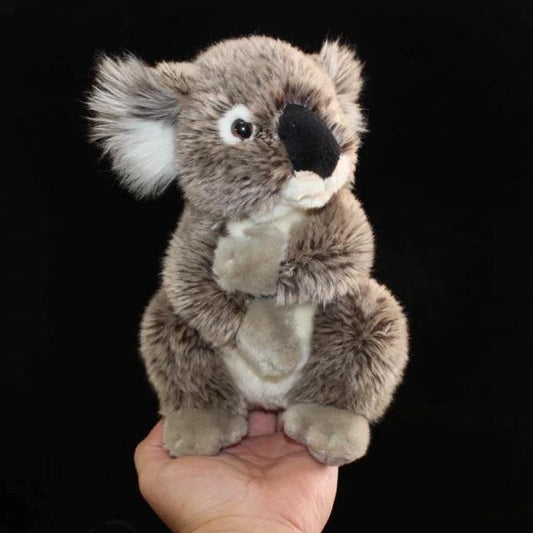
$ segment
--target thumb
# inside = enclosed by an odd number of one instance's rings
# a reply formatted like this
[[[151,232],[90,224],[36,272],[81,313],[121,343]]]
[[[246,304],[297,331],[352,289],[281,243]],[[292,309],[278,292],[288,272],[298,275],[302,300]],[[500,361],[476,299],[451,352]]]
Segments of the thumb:
[[[134,455],[134,461],[138,476],[147,471],[151,471],[157,468],[158,469],[164,464],[172,459],[163,446],[163,431],[164,419],[161,419],[141,442],[136,447]]]

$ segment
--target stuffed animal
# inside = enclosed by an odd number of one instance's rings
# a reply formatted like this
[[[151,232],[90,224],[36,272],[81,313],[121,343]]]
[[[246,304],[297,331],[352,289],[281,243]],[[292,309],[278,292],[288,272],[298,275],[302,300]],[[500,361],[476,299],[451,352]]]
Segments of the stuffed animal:
[[[89,103],[92,114],[92,135],[110,157],[123,185],[139,196],[157,195],[176,179],[185,197],[184,209],[163,261],[161,285],[146,309],[141,325],[140,348],[150,381],[158,395],[164,422],[164,446],[173,456],[212,455],[246,436],[248,411],[256,408],[280,411],[284,433],[306,446],[318,461],[335,466],[351,462],[366,454],[370,436],[369,424],[382,417],[400,380],[408,357],[408,334],[403,310],[388,290],[371,278],[374,250],[372,230],[362,207],[351,191],[364,120],[357,102],[362,84],[360,63],[349,46],[327,40],[318,54],[307,54],[285,42],[268,37],[256,36],[222,41],[199,54],[192,62],[161,62],[152,68],[133,56],[101,59]]]

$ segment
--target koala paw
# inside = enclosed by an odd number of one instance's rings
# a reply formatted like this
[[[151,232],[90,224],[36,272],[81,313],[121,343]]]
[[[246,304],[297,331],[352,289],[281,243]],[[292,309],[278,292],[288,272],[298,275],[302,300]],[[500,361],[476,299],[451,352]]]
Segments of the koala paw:
[[[270,227],[255,227],[245,231],[243,236],[228,236],[220,239],[214,254],[213,271],[221,288],[227,292],[241,291],[256,296],[266,296],[275,294],[276,290],[280,263],[285,252],[285,237],[278,229]]]
[[[315,404],[294,404],[285,411],[282,416],[284,431],[288,436],[306,446],[313,457],[318,461],[324,464],[338,466],[352,462],[364,456],[367,450],[370,438],[370,431],[367,419],[361,415],[329,406],[322,406]]]
[[[212,410],[190,409],[180,409],[171,413],[165,418],[163,443],[166,450],[174,457],[197,455],[215,455],[223,448],[239,442],[247,432],[247,421],[243,416],[235,415],[219,409]]]
[[[260,374],[268,378],[279,378],[292,372],[300,360],[309,349],[309,340],[301,338],[295,333],[296,313],[310,315],[313,311],[312,307],[307,308],[292,306],[278,306],[272,299],[261,299],[250,302],[237,336],[237,345],[239,350],[248,362],[258,370]]]

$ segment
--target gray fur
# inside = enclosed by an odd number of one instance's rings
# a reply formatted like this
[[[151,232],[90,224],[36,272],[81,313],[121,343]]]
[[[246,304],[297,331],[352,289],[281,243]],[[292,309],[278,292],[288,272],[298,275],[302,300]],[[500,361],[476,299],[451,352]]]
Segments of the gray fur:
[[[277,306],[272,299],[261,299],[250,302],[248,309],[238,333],[237,342],[238,349],[245,357],[247,361],[266,377],[273,378],[287,375],[294,369],[306,350],[302,340],[295,333],[293,325],[294,317],[294,306]]]
[[[223,448],[237,443],[246,435],[248,427],[246,418],[241,415],[235,415],[221,409],[206,410],[181,408],[168,414],[164,424],[164,447],[175,457],[191,455],[213,455],[217,453]]]
[[[93,112],[91,138],[101,144],[105,153],[110,155],[114,168],[124,185],[137,195],[156,194],[164,189],[175,177],[177,173],[172,152],[161,158],[160,154],[161,150],[172,149],[173,130],[179,109],[176,92],[164,84],[161,74],[155,69],[147,66],[133,56],[127,56],[123,59],[112,59],[106,56],[101,59],[95,84],[88,101],[89,109]]]
[[[235,387],[219,354],[197,332],[175,313],[163,291],[158,291],[153,297],[144,314],[141,326],[140,345],[142,357],[147,369],[149,379],[158,395],[160,403],[160,413],[166,417],[179,408],[208,410],[218,408],[228,412],[241,415],[246,413],[246,407],[239,392]]]
[[[401,380],[408,355],[408,337],[406,320],[401,308],[388,290],[371,278],[363,277],[350,293],[316,311],[313,337],[313,353],[305,368],[301,379],[291,392],[291,401],[295,403],[315,403],[332,406],[361,414],[373,423],[382,417],[391,400],[397,385]]]
[[[370,441],[370,431],[368,421],[363,416],[346,410],[324,405],[310,404],[292,404],[281,417],[285,433],[295,440],[307,446],[311,454],[319,461],[325,464],[337,466],[354,461],[365,455]]]
[[[227,293],[218,285],[212,270],[215,249],[222,230],[220,222],[213,217],[187,205],[183,213],[179,225],[170,242],[163,265],[162,287],[175,313],[198,331],[205,340],[215,346],[233,345],[246,310],[247,304],[250,298],[242,293]]]
[[[292,231],[287,254],[281,264],[276,297],[279,304],[285,304],[312,302],[322,306],[336,300],[357,288],[361,275],[367,276],[372,268],[374,256],[373,232],[359,203],[349,191],[345,189],[338,192],[324,208],[310,211],[304,223],[295,226]]]
[[[312,57],[284,42],[264,37],[251,37],[221,42],[200,54],[195,63],[202,74],[202,80],[183,107],[181,115],[182,128],[178,128],[177,142],[180,148],[176,153],[180,170],[180,184],[188,200],[194,205],[228,218],[237,218],[269,211],[278,204],[280,189],[293,172],[284,147],[277,135],[277,121],[286,103],[294,102],[301,103],[320,111],[321,115],[332,128],[344,152],[355,159],[358,129],[345,121],[344,113],[336,97],[334,84],[325,71]],[[256,132],[254,142],[244,142],[236,146],[228,146],[220,142],[216,122],[223,112],[237,104],[245,104],[255,117]]]
[[[334,82],[338,100],[346,116],[348,125],[349,123],[359,132],[365,131],[364,121],[359,107],[357,104],[362,88],[362,64],[357,58],[353,49],[341,44],[339,40],[334,41],[326,41],[321,50],[315,57],[316,61],[323,67]]]
[[[89,104],[93,114],[93,138],[103,144],[124,184],[138,194],[156,194],[177,176],[187,202],[164,259],[161,287],[146,309],[141,328],[141,352],[150,381],[158,394],[161,413],[166,416],[165,445],[174,455],[210,453],[243,437],[248,405],[227,366],[226,354],[240,352],[267,377],[289,375],[290,390],[271,405],[289,405],[284,418],[286,433],[307,445],[318,461],[339,465],[363,456],[369,441],[368,423],[382,417],[401,378],[407,360],[408,340],[406,321],[401,308],[388,290],[370,278],[374,254],[373,234],[362,207],[350,191],[363,123],[358,101],[361,88],[361,64],[351,49],[336,42],[326,42],[318,54],[309,55],[277,39],[256,36],[225,41],[213,46],[188,63],[165,62],[151,68],[135,58],[102,60]],[[277,134],[277,121],[288,102],[304,105],[318,114],[330,128],[340,147],[344,168],[320,207],[291,206],[303,217],[282,236],[273,229],[282,212],[285,187],[295,177],[286,149]],[[220,137],[220,118],[237,104],[248,109],[255,125],[253,138],[229,144]],[[300,306],[315,310],[309,354],[303,354],[301,341],[295,337],[292,311]],[[243,239],[235,239],[226,229],[251,219],[255,221]],[[308,176],[303,173],[295,187],[304,187]],[[290,376],[297,360],[304,366]],[[271,401],[272,389],[265,388],[264,397]]]
[[[214,258],[213,271],[221,288],[229,293],[239,291],[256,296],[267,296],[276,294],[280,263],[285,254],[286,242],[285,236],[274,227],[264,225],[246,229],[243,238],[231,236],[221,238],[218,243]]]

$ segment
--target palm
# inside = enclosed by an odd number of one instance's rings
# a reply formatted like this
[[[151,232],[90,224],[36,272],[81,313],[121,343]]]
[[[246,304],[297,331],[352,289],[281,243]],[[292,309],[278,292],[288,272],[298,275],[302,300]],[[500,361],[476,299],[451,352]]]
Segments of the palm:
[[[320,531],[328,518],[334,499],[337,477],[337,469],[319,464],[312,458],[304,447],[288,439],[283,433],[275,432],[276,416],[255,412],[250,420],[250,436],[237,445],[227,449],[214,457],[187,457],[172,459],[166,454],[157,438],[157,425],[150,454],[160,459],[152,462],[149,487],[145,486],[143,493],[155,510],[172,526],[172,521],[166,517],[160,502],[164,502],[165,508],[181,509],[180,522],[177,526],[181,529],[193,528],[199,517],[205,521],[222,516],[243,517],[253,519],[259,516],[273,522],[283,523],[303,531]]]

